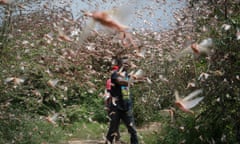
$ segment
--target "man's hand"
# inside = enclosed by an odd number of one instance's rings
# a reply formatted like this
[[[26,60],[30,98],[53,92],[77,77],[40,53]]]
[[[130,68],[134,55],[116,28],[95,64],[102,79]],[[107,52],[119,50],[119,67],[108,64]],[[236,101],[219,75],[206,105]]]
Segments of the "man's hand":
[[[133,80],[134,85],[136,83],[141,83],[146,82],[147,78],[145,77],[140,77],[142,78],[134,79]]]
[[[112,103],[115,107],[117,104],[116,103],[118,99],[114,97],[112,97]]]

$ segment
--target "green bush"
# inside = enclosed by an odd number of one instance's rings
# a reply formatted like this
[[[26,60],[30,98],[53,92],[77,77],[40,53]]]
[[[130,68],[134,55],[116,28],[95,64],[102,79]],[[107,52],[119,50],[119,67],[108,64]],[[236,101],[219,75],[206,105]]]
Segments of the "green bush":
[[[1,117],[0,126],[0,142],[3,143],[29,144],[30,143],[34,144],[49,143],[58,143],[65,140],[67,138],[66,137],[62,128],[58,126],[47,123],[47,121],[42,117],[34,117],[34,116],[30,114],[24,113],[23,114],[21,110],[11,110],[7,112],[8,114],[2,118]]]
[[[236,13],[239,13],[239,5],[235,5],[233,1],[229,1],[227,6],[223,0],[218,3],[209,4],[209,8],[213,8],[213,14],[203,21],[200,14],[197,23],[197,27],[201,27],[215,21],[214,25],[211,26],[209,33],[201,35],[206,35],[213,38],[214,42],[214,54],[210,56],[210,62],[205,62],[198,59],[195,63],[195,69],[197,73],[206,72],[210,74],[210,77],[206,80],[202,81],[198,81],[198,86],[204,89],[204,101],[197,113],[194,117],[186,116],[176,118],[176,123],[172,128],[170,124],[165,130],[167,134],[163,134],[161,141],[169,143],[178,143],[182,141],[187,144],[196,143],[235,143],[239,142],[239,108],[240,103],[239,98],[239,89],[238,85],[240,84],[239,78],[239,61],[240,59],[238,49],[240,42],[236,38],[237,27],[240,28],[239,17]],[[232,27],[227,31],[223,30],[222,25],[224,24],[228,24]],[[179,133],[179,127],[185,128]],[[181,73],[184,78],[185,73],[181,72]],[[187,73],[187,77],[192,76]],[[218,19],[214,18],[215,15]],[[199,2],[195,2],[196,5]],[[231,10],[231,13],[227,13]]]

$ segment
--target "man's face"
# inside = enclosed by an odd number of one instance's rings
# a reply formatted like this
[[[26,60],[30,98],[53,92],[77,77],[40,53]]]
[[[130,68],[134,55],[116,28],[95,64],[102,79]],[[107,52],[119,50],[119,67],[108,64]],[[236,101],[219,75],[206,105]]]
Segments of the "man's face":
[[[122,65],[124,69],[124,70],[128,70],[130,66],[129,62],[127,61],[129,60],[124,60]]]

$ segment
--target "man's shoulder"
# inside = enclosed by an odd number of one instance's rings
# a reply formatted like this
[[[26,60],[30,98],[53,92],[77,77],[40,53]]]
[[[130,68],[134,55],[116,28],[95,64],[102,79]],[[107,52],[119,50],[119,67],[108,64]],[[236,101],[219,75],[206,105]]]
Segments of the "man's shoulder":
[[[116,72],[115,70],[111,75],[111,79],[116,78],[117,78],[118,74],[117,70]]]

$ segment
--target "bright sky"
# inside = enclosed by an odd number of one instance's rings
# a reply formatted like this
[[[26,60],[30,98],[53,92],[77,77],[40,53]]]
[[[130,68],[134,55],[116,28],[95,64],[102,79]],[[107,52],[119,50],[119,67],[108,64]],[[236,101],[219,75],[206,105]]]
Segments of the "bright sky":
[[[108,0],[96,0],[92,1],[86,0],[72,0],[72,4],[71,6],[73,13],[74,17],[77,17],[83,13],[79,11],[81,10],[87,11],[106,10],[110,10],[115,7],[118,8],[120,7],[120,12],[122,16],[126,16],[129,15],[125,20],[120,22],[122,23],[136,29],[146,28],[149,29],[156,31],[160,31],[165,29],[170,28],[171,23],[174,23],[175,21],[173,14],[176,10],[185,6],[186,6],[186,0],[147,0],[149,1],[141,0],[129,0],[129,3],[125,0],[112,0],[109,2],[103,2],[106,1],[110,1]],[[128,14],[131,13],[133,14]]]
[[[74,18],[77,18],[84,13],[80,11],[94,11],[98,10],[101,11],[106,10],[108,11],[114,8],[120,8],[120,13],[119,11],[116,19],[125,25],[135,29],[140,30],[143,28],[152,30],[157,31],[161,31],[172,27],[171,26],[175,21],[173,14],[178,9],[186,6],[187,0],[131,0],[70,0],[72,1],[66,0],[52,0],[51,3],[53,3],[60,7],[66,5],[70,5],[71,10],[73,14]],[[45,3],[44,0],[40,2],[43,4]],[[122,19],[119,18],[122,17]]]

